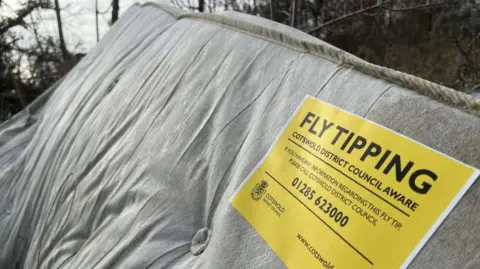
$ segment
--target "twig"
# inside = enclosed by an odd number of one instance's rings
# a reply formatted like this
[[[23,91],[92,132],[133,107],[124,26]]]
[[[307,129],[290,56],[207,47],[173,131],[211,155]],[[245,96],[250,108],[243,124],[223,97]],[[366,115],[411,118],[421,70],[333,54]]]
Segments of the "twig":
[[[291,16],[289,13],[283,10],[280,12],[282,13],[290,18]]]
[[[23,23],[23,19],[36,9],[39,8],[46,8],[49,6],[48,3],[41,1],[37,3],[30,4],[26,7],[18,11],[16,15],[18,17],[14,18],[10,18],[0,22],[0,34],[2,34],[9,30],[11,28],[15,26],[19,25]]]
[[[107,14],[110,10],[112,6],[112,4],[110,4],[105,11],[98,11],[98,14],[103,14],[101,15]]]
[[[448,3],[452,1],[443,1],[441,2],[440,2],[428,4],[412,7],[407,8],[393,9],[387,7],[383,5],[382,4],[381,8],[392,12],[400,12],[411,11],[415,10],[432,8],[439,5],[447,4]]]
[[[474,45],[479,38],[480,40],[480,32],[469,42],[468,49],[466,50],[464,50],[458,39],[459,38],[455,39],[455,41],[456,45],[459,50],[465,58],[468,58]]]
[[[471,41],[469,44],[468,52],[470,52],[473,47],[473,46],[478,39],[480,38],[480,31]]]
[[[456,38],[455,41],[455,43],[457,47],[464,57],[468,57],[468,52],[463,49],[460,43],[458,38]]]
[[[327,22],[312,29],[306,32],[311,34],[321,29],[337,23],[360,14],[370,11],[380,8],[393,12],[402,12],[415,10],[422,9],[432,8],[436,6],[446,4],[453,1],[450,0],[429,4],[422,5],[414,7],[398,9],[392,9],[385,6],[389,1],[384,0],[376,4],[356,11],[337,18]]]
[[[384,5],[385,3],[390,1],[383,1],[385,0],[381,1],[381,2],[371,6],[364,8],[348,14],[337,18],[327,22],[314,28],[307,31],[307,33],[311,34],[321,29],[336,23],[363,13],[369,11],[376,9]]]

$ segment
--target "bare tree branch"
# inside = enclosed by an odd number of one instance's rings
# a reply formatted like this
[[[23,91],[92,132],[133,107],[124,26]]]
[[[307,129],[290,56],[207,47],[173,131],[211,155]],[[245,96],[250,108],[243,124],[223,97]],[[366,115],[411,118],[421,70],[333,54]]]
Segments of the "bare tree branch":
[[[437,6],[447,4],[453,1],[449,0],[448,0],[446,1],[438,2],[429,4],[421,5],[413,7],[396,9],[389,8],[383,5],[382,4],[381,8],[392,12],[401,12],[418,10],[423,9],[433,8]]]
[[[59,35],[60,43],[60,47],[62,54],[62,56],[63,60],[67,60],[69,57],[68,51],[67,50],[65,41],[63,31],[61,16],[59,2],[59,0],[54,0],[55,6],[55,11],[57,20],[57,24]]]
[[[451,0],[422,5],[414,7],[398,9],[392,9],[384,6],[391,1],[388,1],[383,0],[375,4],[356,11],[334,19],[333,19],[306,32],[310,34],[315,32],[321,29],[340,22],[355,16],[380,8],[390,11],[395,12],[402,12],[422,9],[431,8],[452,2]]]
[[[23,24],[23,20],[32,12],[36,9],[39,8],[48,8],[49,6],[48,2],[40,1],[38,2],[29,2],[29,4],[24,8],[19,10],[16,15],[18,15],[14,18],[10,18],[0,22],[0,34],[2,34],[9,30],[10,28]]]
[[[307,31],[307,33],[311,34],[321,29],[326,27],[340,22],[350,18],[375,9],[379,8],[386,3],[390,1],[384,1],[384,0],[376,4],[356,11],[337,18],[336,18],[316,27]]]
[[[190,4],[183,0],[177,1],[179,0],[175,0],[176,4],[176,6],[182,8],[182,9],[185,8],[190,10],[193,8],[190,5]]]
[[[109,12],[111,7],[112,7],[112,3],[111,3],[106,10],[102,11],[98,11],[98,14],[104,15],[108,13]]]
[[[476,42],[480,37],[480,31],[471,41],[469,44],[468,53],[470,53],[473,47]]]
[[[291,16],[291,14],[290,14],[284,10],[281,10],[281,13],[285,15],[290,18]]]
[[[480,39],[480,32],[476,34],[469,43],[468,46],[469,47],[465,50],[460,43],[459,38],[455,39],[455,43],[457,47],[463,56],[467,59],[468,59],[473,47],[475,47],[474,46],[478,39]]]

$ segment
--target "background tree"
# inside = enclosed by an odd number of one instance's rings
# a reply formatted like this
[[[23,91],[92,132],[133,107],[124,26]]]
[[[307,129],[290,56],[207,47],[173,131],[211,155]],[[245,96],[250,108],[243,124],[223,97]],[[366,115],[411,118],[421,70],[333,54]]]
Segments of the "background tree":
[[[55,11],[57,20],[57,24],[59,36],[59,41],[60,41],[59,45],[62,53],[62,58],[64,61],[68,60],[69,57],[65,42],[63,31],[63,27],[62,22],[60,9],[59,2],[58,0],[54,0],[55,6]]]
[[[210,0],[210,2],[218,2],[215,6],[224,6],[223,10],[234,10],[271,19],[277,22],[291,26],[317,37],[370,62],[402,71],[463,91],[474,94],[480,87],[480,28],[479,1],[473,0],[251,0],[247,1],[231,0]],[[172,0],[172,4],[182,8],[187,8],[176,0]]]
[[[112,0],[112,13],[111,24],[113,24],[118,20],[119,14],[119,0]]]
[[[61,8],[57,0],[51,2],[47,0],[30,0],[25,3],[11,15],[0,17],[0,122],[22,109],[47,89],[52,84],[68,71],[73,64],[72,60],[77,57],[70,57],[65,41],[61,16],[59,16]],[[51,10],[55,11],[59,37],[42,35],[39,30],[39,22],[42,18],[35,14],[40,10]],[[0,8],[7,3],[0,1]]]

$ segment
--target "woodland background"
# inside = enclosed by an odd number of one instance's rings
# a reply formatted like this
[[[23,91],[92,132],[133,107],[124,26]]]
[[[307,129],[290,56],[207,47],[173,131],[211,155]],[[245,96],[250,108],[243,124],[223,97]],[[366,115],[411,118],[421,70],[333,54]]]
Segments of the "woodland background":
[[[267,18],[299,29],[373,63],[409,73],[464,92],[480,97],[480,0],[290,0],[251,0],[247,1],[229,0],[171,0],[172,5],[194,12],[214,12],[233,10]],[[27,105],[72,68],[95,44],[108,29],[134,1],[130,0],[63,0],[0,0],[0,122],[7,119]],[[81,22],[75,25],[71,23],[75,18]],[[72,12],[72,6],[78,7]]]

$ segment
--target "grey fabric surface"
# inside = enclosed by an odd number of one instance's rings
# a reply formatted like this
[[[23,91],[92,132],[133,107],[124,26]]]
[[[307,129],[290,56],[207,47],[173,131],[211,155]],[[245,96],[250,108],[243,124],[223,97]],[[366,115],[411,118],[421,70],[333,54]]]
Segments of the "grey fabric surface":
[[[410,90],[310,54],[304,53],[222,25],[195,19],[176,20],[172,11],[149,5],[132,7],[92,51],[47,96],[0,127],[0,264],[0,268],[258,268],[284,268],[283,264],[259,236],[228,202],[229,198],[267,151],[275,137],[307,93],[399,132],[475,167],[480,167],[480,118]],[[480,207],[476,204],[480,197],[480,189],[477,181],[409,268],[480,268]]]

